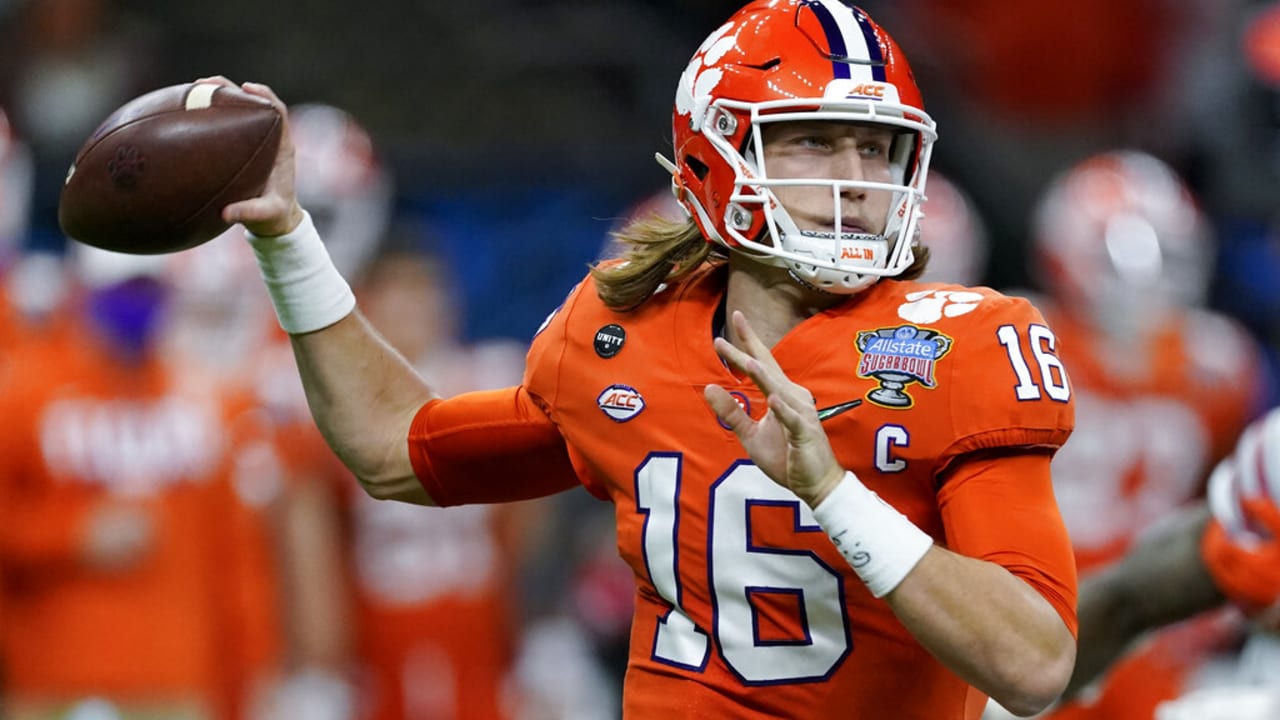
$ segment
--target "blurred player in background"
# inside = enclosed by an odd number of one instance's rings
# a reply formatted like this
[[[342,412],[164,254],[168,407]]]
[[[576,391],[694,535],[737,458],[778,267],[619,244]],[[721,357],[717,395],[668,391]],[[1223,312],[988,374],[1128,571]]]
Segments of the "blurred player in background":
[[[317,645],[345,652],[345,663],[327,663],[329,681],[350,684],[352,717],[373,720],[499,720],[524,716],[522,705],[534,701],[520,691],[512,672],[520,644],[521,592],[516,581],[522,556],[539,549],[534,535],[543,513],[536,505],[472,507],[456,513],[371,500],[336,461],[311,422],[288,344],[272,343],[274,375],[262,385],[261,397],[284,424],[293,449],[284,454],[316,525],[341,528],[328,539],[340,541],[348,594],[343,607],[313,608],[316,617],[345,616],[328,630],[345,629],[345,637],[329,637]],[[333,241],[327,246],[339,267],[354,280],[370,321],[425,375],[449,393],[504,386],[519,381],[526,345],[514,341],[494,340],[469,344],[460,341],[463,308],[449,280],[449,270],[423,248],[429,240],[422,228],[407,221],[393,225],[394,180],[365,128],[351,114],[330,105],[310,102],[290,108],[290,127],[295,141],[299,198],[315,209],[314,220]]]
[[[245,716],[250,720],[288,720],[293,717],[345,720],[354,716],[355,695],[347,676],[349,658],[348,601],[340,534],[325,487],[338,464],[309,421],[291,353],[273,320],[251,251],[243,242],[241,229],[234,228],[223,238],[165,258],[171,297],[160,339],[163,354],[172,365],[185,368],[184,379],[195,387],[204,384],[244,395],[268,430],[253,461],[260,470],[236,473],[233,491],[252,512],[244,531],[261,555],[249,571],[239,600],[241,613],[252,620],[253,632],[243,646],[247,656]]]
[[[29,151],[16,135],[8,121],[4,109],[0,106],[0,365],[4,362],[10,348],[16,344],[17,322],[9,295],[6,277],[25,239],[30,217],[32,183],[34,178],[32,162]]]
[[[920,279],[924,282],[945,282],[967,286],[983,285],[990,249],[990,240],[985,221],[966,191],[940,171],[931,168],[927,185],[928,197],[920,225],[921,243],[930,249],[930,262]]]
[[[283,652],[258,680],[250,713],[261,720],[287,720],[294,717],[348,719],[370,715],[371,700],[362,693],[357,652],[365,625],[356,618],[349,563],[352,553],[345,543],[345,504],[334,495],[339,478],[345,496],[347,477],[311,421],[288,340],[275,322],[250,248],[243,241],[243,228],[235,227],[222,238],[168,258],[175,281],[174,311],[166,329],[166,352],[198,377],[203,373],[248,392],[271,426],[275,450],[280,460],[279,483],[264,480],[239,488],[265,511],[256,532],[274,551],[277,563],[262,567],[257,586],[276,588],[277,595],[258,592],[256,607],[249,608],[284,644]],[[307,177],[297,191],[317,207],[317,221],[334,230],[331,250],[353,276],[362,276],[385,233],[392,211],[394,185],[366,130],[347,113],[328,104],[300,104],[290,112],[298,165],[307,169]]]
[[[349,514],[353,580],[357,595],[358,649],[363,672],[361,680],[375,720],[496,720],[521,717],[520,706],[532,700],[521,697],[512,672],[519,646],[523,609],[518,577],[522,559],[537,551],[545,505],[537,502],[501,506],[479,505],[453,511],[371,500],[345,472],[338,485]],[[445,267],[421,246],[430,239],[405,223],[373,261],[356,290],[370,323],[446,395],[506,386],[520,379],[526,345],[513,341],[492,340],[465,345],[459,338],[463,310]]]
[[[1214,240],[1197,203],[1181,178],[1164,162],[1146,153],[1127,150],[1093,155],[1067,170],[1050,185],[1037,208],[1035,229],[1036,270],[1045,316],[1059,334],[1064,362],[1068,363],[1077,397],[1076,431],[1053,462],[1055,490],[1083,578],[1115,561],[1144,529],[1202,495],[1209,469],[1228,452],[1244,426],[1265,407],[1269,386],[1259,345],[1233,321],[1204,307],[1213,266]],[[1220,639],[1220,629],[1198,623],[1166,635],[1148,649],[1145,658],[1117,667],[1100,691],[1081,693],[1077,704],[1058,711],[1059,718],[1150,718],[1155,703],[1176,693],[1197,656]]]
[[[1086,578],[1081,584],[1080,605],[1081,633],[1077,667],[1066,694],[1068,698],[1083,689],[1146,632],[1219,608],[1228,600],[1250,619],[1246,638],[1221,649],[1186,678],[1179,697],[1156,706],[1156,720],[1270,720],[1280,716],[1280,629],[1280,412],[1277,408],[1249,426],[1242,435],[1233,454],[1218,464],[1209,480],[1208,496],[1152,527],[1121,560]]]
[[[242,473],[258,484],[270,483],[269,430],[245,398],[216,384],[191,382],[190,367],[170,365],[156,347],[169,295],[162,258],[119,255],[75,244],[70,261],[79,289],[67,302],[68,332],[22,346],[0,378],[0,457],[0,562],[5,631],[2,636],[6,718],[57,718],[70,711],[105,712],[108,717],[238,718],[252,673],[276,648],[262,641],[256,618],[243,612],[251,571],[265,559],[252,534],[254,511],[234,489]]]

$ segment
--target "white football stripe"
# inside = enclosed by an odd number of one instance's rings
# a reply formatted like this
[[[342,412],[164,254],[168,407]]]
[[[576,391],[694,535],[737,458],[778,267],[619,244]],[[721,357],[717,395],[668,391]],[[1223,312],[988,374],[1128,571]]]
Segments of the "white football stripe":
[[[185,110],[194,110],[207,108],[212,105],[212,99],[214,92],[218,89],[219,85],[212,83],[200,83],[192,86],[187,95],[185,105]]]

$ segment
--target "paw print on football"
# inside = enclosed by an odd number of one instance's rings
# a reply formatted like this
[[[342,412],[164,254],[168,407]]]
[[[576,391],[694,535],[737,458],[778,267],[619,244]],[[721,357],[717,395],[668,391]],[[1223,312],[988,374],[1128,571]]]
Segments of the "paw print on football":
[[[899,306],[898,313],[903,320],[917,324],[936,322],[944,317],[956,317],[964,315],[975,310],[983,298],[980,293],[969,291],[928,290],[908,293],[906,297],[907,302]]]

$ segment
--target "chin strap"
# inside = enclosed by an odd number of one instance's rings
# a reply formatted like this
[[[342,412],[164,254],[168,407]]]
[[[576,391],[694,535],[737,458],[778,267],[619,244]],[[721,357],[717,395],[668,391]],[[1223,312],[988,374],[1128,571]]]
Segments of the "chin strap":
[[[669,172],[674,177],[678,175],[678,168],[674,162],[660,153],[655,153],[655,159],[659,165]]]

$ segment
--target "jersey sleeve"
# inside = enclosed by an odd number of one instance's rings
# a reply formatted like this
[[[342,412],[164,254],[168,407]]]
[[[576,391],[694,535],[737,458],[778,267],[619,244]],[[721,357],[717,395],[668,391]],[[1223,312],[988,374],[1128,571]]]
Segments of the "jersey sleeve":
[[[557,429],[522,386],[497,390],[468,393],[448,399],[431,400],[419,410],[411,426],[408,441],[411,460],[417,477],[434,502],[441,506],[515,501],[550,495],[578,484],[564,441]]]
[[[556,423],[555,409],[561,383],[563,362],[567,349],[569,319],[584,290],[590,283],[584,280],[572,289],[563,303],[546,318],[532,340],[527,357],[523,384],[538,405],[543,408],[552,421]]]
[[[960,329],[953,339],[949,384],[955,388],[951,396],[950,410],[954,441],[939,456],[939,473],[953,460],[975,451],[1005,448],[1043,448],[1053,453],[1065,443],[1074,426],[1074,404],[1067,369],[1058,357],[1058,340],[1038,310],[1023,297],[997,296],[990,301],[990,308]]]
[[[986,451],[967,455],[952,465],[938,496],[949,548],[957,553],[998,564],[1029,585],[1052,605],[1074,636],[1077,632],[1077,575],[1070,540],[1056,504],[1050,469],[1050,452],[1046,449],[1016,451]]]

